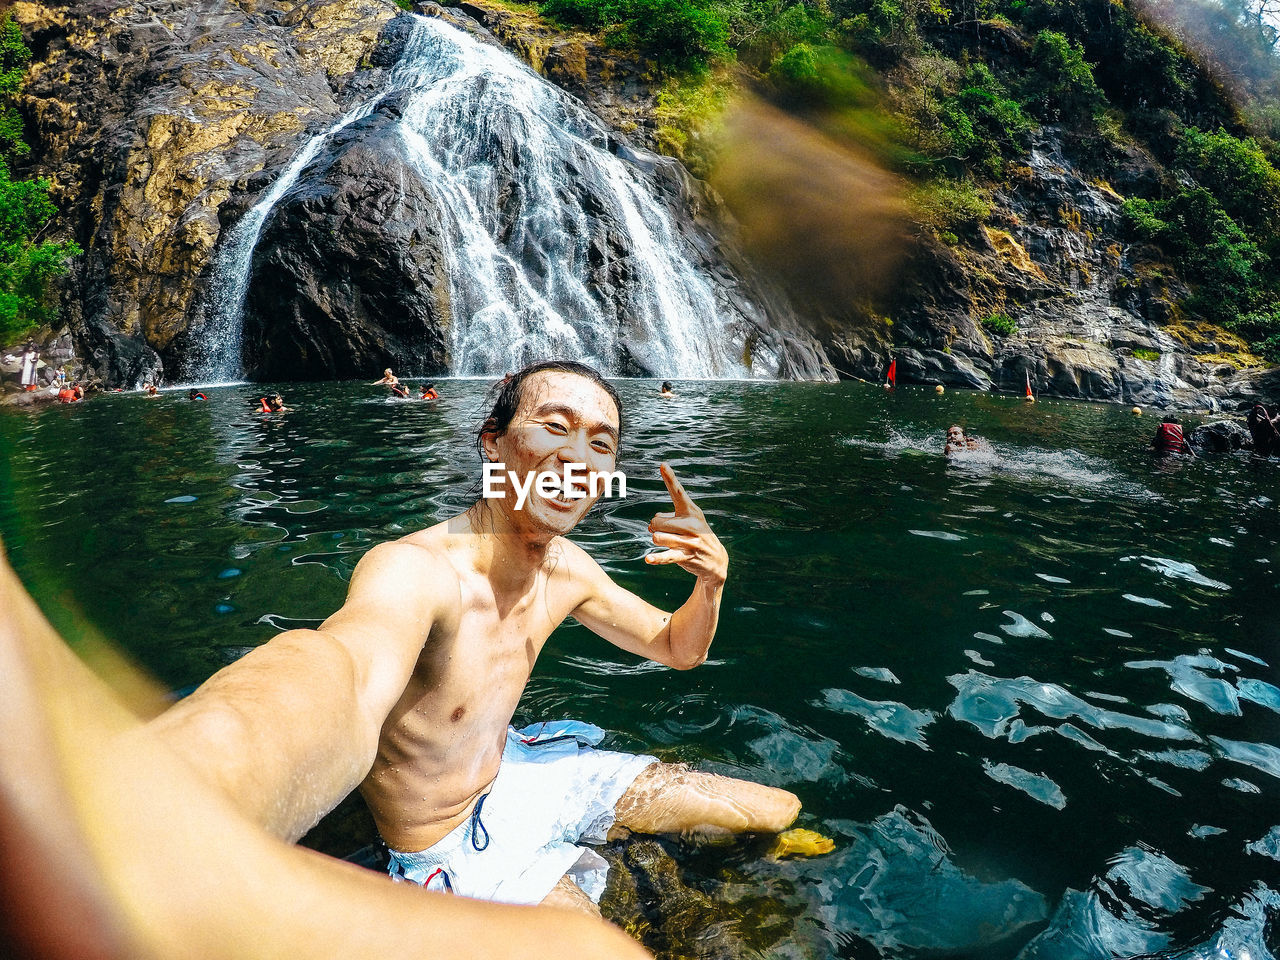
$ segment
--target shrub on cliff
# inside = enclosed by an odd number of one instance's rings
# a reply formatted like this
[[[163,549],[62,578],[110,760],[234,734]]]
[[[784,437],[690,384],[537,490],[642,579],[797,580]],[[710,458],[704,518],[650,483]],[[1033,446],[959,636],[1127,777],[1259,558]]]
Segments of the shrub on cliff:
[[[10,173],[10,162],[29,153],[29,148],[22,139],[22,122],[12,105],[31,57],[10,14],[0,20],[0,190],[0,343],[11,344],[56,317],[57,309],[53,281],[65,273],[67,260],[81,252],[77,244],[39,239],[57,211],[49,197],[49,183],[44,180],[14,180]]]
[[[1235,328],[1243,317],[1269,298],[1268,258],[1229,215],[1207,189],[1186,187],[1168,200],[1152,201],[1130,198],[1121,210],[1131,237],[1157,243],[1169,254],[1179,272],[1196,285],[1196,291],[1186,304],[1189,309],[1229,328]]]
[[[1084,59],[1082,48],[1062,33],[1043,29],[1036,37],[1031,53],[1033,69],[1024,86],[1033,111],[1045,120],[1077,123],[1091,119],[1104,103],[1104,98],[1094,79],[1092,68]]]
[[[728,53],[728,23],[722,8],[708,0],[544,0],[539,9],[543,15],[562,24],[603,31],[610,42],[622,47],[632,48],[668,67],[691,69],[703,68],[711,59]]]
[[[1214,194],[1231,217],[1246,228],[1255,240],[1274,242],[1274,234],[1280,230],[1280,173],[1267,158],[1255,140],[1237,138],[1220,129],[1215,134],[1191,128],[1185,131],[1178,152],[1178,163],[1191,172],[1199,183]]]

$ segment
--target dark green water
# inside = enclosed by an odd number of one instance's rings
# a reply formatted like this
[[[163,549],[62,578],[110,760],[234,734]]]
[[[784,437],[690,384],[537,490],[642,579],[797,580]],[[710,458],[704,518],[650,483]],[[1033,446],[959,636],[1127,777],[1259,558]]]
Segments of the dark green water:
[[[631,496],[599,505],[575,536],[625,586],[670,609],[687,597],[687,574],[643,565],[648,517],[667,506],[656,464],[669,459],[730,550],[731,572],[720,630],[708,664],[687,674],[639,663],[578,627],[565,627],[549,642],[522,703],[520,718],[579,717],[613,730],[615,744],[794,789],[806,803],[801,822],[836,837],[837,853],[810,861],[772,862],[751,842],[691,851],[670,843],[688,882],[724,904],[728,923],[766,956],[937,956],[1058,958],[1148,955],[1263,957],[1276,950],[1280,899],[1280,652],[1277,491],[1280,465],[1240,455],[1161,463],[1144,451],[1157,420],[1117,408],[904,390],[892,395],[858,385],[685,384],[677,401],[659,401],[650,384],[630,382],[622,462]],[[449,380],[438,405],[388,400],[376,388],[347,384],[292,387],[286,417],[251,414],[252,387],[213,388],[208,404],[116,394],[75,407],[0,416],[4,461],[0,526],[14,564],[55,623],[73,636],[87,620],[179,691],[284,628],[316,625],[342,602],[346,580],[363,551],[464,508],[479,473],[471,442],[484,384]],[[994,441],[995,461],[949,465],[938,452],[948,423],[959,422]],[[334,830],[329,847],[369,842]]]

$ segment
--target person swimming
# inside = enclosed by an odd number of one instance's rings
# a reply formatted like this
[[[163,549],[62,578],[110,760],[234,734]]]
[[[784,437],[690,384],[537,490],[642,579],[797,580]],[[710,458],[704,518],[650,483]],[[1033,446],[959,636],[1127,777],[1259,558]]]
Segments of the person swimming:
[[[388,384],[389,388],[394,395],[398,397],[407,399],[411,396],[408,387],[398,381],[394,383]]]
[[[1184,437],[1182,426],[1175,420],[1168,420],[1159,425],[1152,441],[1151,446],[1157,454],[1170,455],[1190,455],[1194,456],[1194,452]]]
[[[259,399],[259,412],[268,413],[287,412],[289,408],[284,405],[283,399],[280,394],[272,394],[267,397]]]
[[[188,399],[192,401],[207,401],[207,396],[193,388],[189,390]]]
[[[147,383],[144,388],[147,399],[153,399],[158,398],[158,388],[153,384]]]
[[[960,453],[991,450],[990,446],[986,441],[976,437],[966,435],[962,427],[958,425],[953,425],[948,428],[944,445],[944,453],[949,456]]]
[[[391,368],[386,368],[381,379],[372,382],[372,385],[385,385],[394,386],[399,385],[399,380],[393,373]]]
[[[439,393],[436,391],[434,383],[429,383],[422,388],[420,399],[425,400],[435,400],[439,399]]]
[[[659,392],[661,397],[666,398],[674,398],[677,396],[674,392],[670,381],[663,381]]]

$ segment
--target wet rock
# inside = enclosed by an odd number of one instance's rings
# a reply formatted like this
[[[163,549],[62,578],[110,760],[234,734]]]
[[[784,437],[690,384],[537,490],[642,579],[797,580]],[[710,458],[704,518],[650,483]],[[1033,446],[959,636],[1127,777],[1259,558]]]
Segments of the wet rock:
[[[1252,438],[1248,430],[1241,424],[1232,420],[1222,420],[1199,425],[1191,434],[1189,440],[1192,445],[1202,450],[1213,452],[1231,452],[1242,449],[1252,449]]]
[[[399,137],[393,125],[397,118],[393,104],[343,132],[296,190],[276,209],[259,242],[252,267],[262,281],[251,284],[246,305],[244,352],[247,374],[256,379],[321,379],[363,376],[370,368],[392,367],[439,375],[448,369],[447,337],[450,324],[448,265],[440,241],[439,217],[427,185],[404,161],[394,162],[400,151],[379,148],[382,139]]]
[[[658,840],[646,838],[628,841],[620,850],[605,851],[612,864],[607,888],[601,904],[605,916],[622,926],[661,958],[697,958],[701,960],[727,960],[752,955],[734,929],[734,911],[686,883],[679,865]]]

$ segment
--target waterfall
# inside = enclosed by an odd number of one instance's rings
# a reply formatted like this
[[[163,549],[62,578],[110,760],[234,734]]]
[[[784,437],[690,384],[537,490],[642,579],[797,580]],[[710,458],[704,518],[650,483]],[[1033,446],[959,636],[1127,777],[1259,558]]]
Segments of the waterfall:
[[[396,124],[404,158],[427,186],[439,209],[441,241],[447,262],[451,321],[448,332],[451,374],[497,375],[536,359],[568,356],[616,374],[626,354],[644,368],[677,378],[736,377],[747,373],[730,344],[732,326],[743,318],[720,307],[711,285],[693,261],[691,249],[639,164],[627,162],[609,149],[617,141],[603,124],[571,98],[504,51],[436,18],[416,17],[405,50],[382,93],[309,141],[272,187],[230,232],[216,255],[203,374],[212,380],[239,376],[243,310],[256,245],[270,214],[337,132],[372,113],[390,95],[407,92]]]

